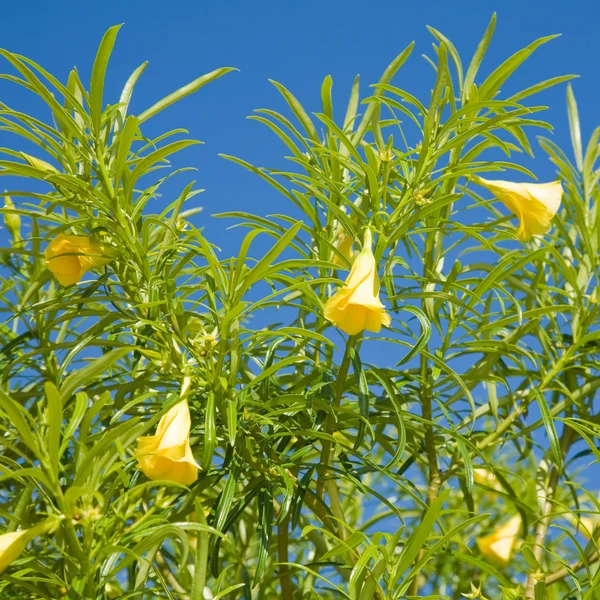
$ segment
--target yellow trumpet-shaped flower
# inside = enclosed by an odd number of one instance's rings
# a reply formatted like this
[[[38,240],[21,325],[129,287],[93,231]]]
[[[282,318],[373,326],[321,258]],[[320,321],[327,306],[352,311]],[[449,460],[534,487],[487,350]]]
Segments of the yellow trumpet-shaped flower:
[[[534,235],[545,233],[549,228],[552,217],[556,214],[559,208],[563,192],[561,182],[557,181],[542,184],[524,183],[517,183],[501,180],[491,181],[473,175],[472,180],[487,189],[502,202],[521,220],[517,233],[519,239],[526,241]]]
[[[382,325],[386,327],[390,325],[391,320],[379,298],[379,280],[374,256],[372,250],[372,238],[370,232],[367,228],[364,239],[363,249],[356,258],[344,286],[337,291],[326,303],[324,311],[325,318],[350,335],[355,335],[366,329],[373,332],[379,332]]]
[[[31,528],[7,533],[0,535],[0,574],[14,561],[17,560],[28,544],[33,539],[37,536],[44,534],[55,529],[58,525],[59,521],[57,517],[51,517]]]
[[[44,253],[46,266],[53,274],[62,286],[66,286],[79,282],[88,270],[106,265],[110,261],[111,257],[107,249],[96,241],[87,236],[80,236],[59,234],[48,245]]]
[[[339,234],[335,246],[342,256],[351,264],[354,257],[353,242],[354,242],[352,236],[348,235],[343,229]],[[347,268],[345,261],[336,253],[332,253],[332,257],[331,262],[337,266],[343,268]]]
[[[521,529],[521,517],[515,516],[496,531],[489,535],[477,538],[476,543],[481,553],[489,560],[505,566],[509,563],[516,545],[519,533]]]
[[[189,441],[191,421],[187,400],[183,400],[171,408],[160,420],[155,435],[138,438],[135,456],[138,460],[141,469],[151,480],[166,480],[185,485],[189,485],[196,481],[199,467],[193,456]]]

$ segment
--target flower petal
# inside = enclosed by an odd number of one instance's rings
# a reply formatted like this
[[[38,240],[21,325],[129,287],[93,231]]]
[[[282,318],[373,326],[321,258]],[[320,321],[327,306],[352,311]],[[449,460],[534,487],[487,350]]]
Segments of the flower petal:
[[[474,175],[471,180],[487,189],[501,201],[514,213],[519,217],[520,224],[516,235],[523,241],[530,239],[532,235],[543,234],[549,229],[552,217],[556,214],[559,208],[563,192],[561,182],[557,181],[543,184],[521,183],[499,180],[488,180]]]
[[[375,259],[372,252],[370,231],[366,231],[363,249],[356,258],[344,285],[328,300],[324,308],[324,317],[349,335],[356,335],[365,329],[375,332],[379,332],[382,325],[389,326],[391,320],[379,298],[379,281]]]

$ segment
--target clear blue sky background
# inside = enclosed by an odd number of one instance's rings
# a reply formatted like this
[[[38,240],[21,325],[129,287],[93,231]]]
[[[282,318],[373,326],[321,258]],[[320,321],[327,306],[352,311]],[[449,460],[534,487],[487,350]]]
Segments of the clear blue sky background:
[[[416,50],[397,78],[396,83],[426,100],[433,81],[433,72],[420,54],[431,53],[431,37],[424,25],[436,27],[453,41],[467,64],[494,10],[499,14],[495,39],[482,69],[486,75],[505,58],[537,37],[560,32],[563,36],[541,48],[510,81],[511,92],[552,76],[571,72],[582,76],[574,82],[585,139],[600,122],[597,42],[600,5],[596,0],[425,0],[414,2],[383,0],[371,3],[353,0],[259,1],[254,2],[189,0],[107,0],[100,2],[81,0],[34,0],[3,3],[0,46],[28,56],[65,81],[70,68],[77,65],[84,79],[88,79],[96,48],[104,31],[113,24],[124,22],[109,69],[106,101],[115,103],[128,74],[145,59],[151,61],[134,96],[132,111],[140,111],[168,93],[204,73],[220,66],[236,66],[241,72],[228,75],[153,120],[150,134],[182,126],[207,144],[187,151],[182,162],[198,167],[198,185],[208,191],[199,198],[204,210],[201,222],[212,229],[209,238],[229,252],[235,252],[237,236],[224,236],[225,222],[209,220],[209,214],[226,210],[246,210],[257,213],[282,212],[281,198],[254,175],[216,156],[220,152],[236,155],[258,165],[280,166],[286,150],[263,125],[244,119],[258,107],[285,109],[269,78],[280,81],[297,95],[309,112],[320,111],[319,87],[324,76],[331,73],[334,83],[334,102],[342,119],[353,76],[360,72],[364,95],[393,57],[413,39],[417,42]],[[551,106],[545,117],[555,125],[555,139],[569,150],[564,84],[539,96],[537,102]],[[15,92],[13,85],[0,81],[0,99],[15,108],[36,113],[36,104],[31,96]],[[538,147],[535,162],[525,161],[543,180],[553,178],[553,167]]]

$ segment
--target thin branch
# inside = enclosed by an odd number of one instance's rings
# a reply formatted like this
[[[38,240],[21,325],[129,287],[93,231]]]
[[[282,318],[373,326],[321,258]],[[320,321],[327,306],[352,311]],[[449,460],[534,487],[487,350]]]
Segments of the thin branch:
[[[289,563],[289,554],[288,550],[289,540],[289,515],[287,515],[278,526],[277,541],[279,568],[279,575],[281,586],[281,596],[282,600],[293,600],[293,593],[289,568],[287,563]]]
[[[558,465],[553,464],[550,470],[549,480],[544,495],[540,500],[540,518],[536,530],[533,551],[534,557],[539,565],[542,559],[544,548],[544,544],[550,522],[553,501],[561,474]],[[574,437],[575,431],[565,424],[560,441],[561,456],[564,459],[570,447]],[[535,595],[535,589],[538,573],[531,572],[527,578],[526,598],[533,600]]]
[[[568,567],[564,567],[550,574],[546,578],[546,584],[550,585],[566,577],[587,566],[595,563],[600,560],[600,555],[597,553],[585,560],[581,560]]]
[[[171,585],[172,589],[180,595],[181,600],[191,600],[190,596],[187,592],[180,584],[168,565],[161,552],[157,552],[156,556],[156,560],[157,564],[160,569],[161,573],[167,582]]]

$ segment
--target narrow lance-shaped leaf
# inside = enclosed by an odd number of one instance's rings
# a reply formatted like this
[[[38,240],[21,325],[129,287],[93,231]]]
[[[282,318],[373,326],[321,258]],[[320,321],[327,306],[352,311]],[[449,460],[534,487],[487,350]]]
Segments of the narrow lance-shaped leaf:
[[[103,107],[103,93],[107,67],[117,35],[121,25],[117,25],[110,28],[103,37],[98,50],[93,66],[90,87],[90,110],[93,124],[96,135],[100,133],[101,118]]]
[[[138,116],[140,124],[151,118],[166,108],[202,88],[203,86],[236,69],[231,67],[223,67],[215,70],[198,78],[192,82],[169,95],[153,105]]]

